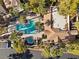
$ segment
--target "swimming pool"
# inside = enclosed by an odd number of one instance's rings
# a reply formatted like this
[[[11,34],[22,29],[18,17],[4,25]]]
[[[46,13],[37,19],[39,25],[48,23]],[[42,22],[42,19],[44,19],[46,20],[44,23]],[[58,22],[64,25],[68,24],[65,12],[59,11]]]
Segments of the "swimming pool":
[[[17,31],[21,31],[25,34],[32,34],[35,30],[35,22],[32,20],[27,21],[30,23],[26,24],[18,24],[16,25],[16,29]]]
[[[23,32],[25,34],[35,34],[36,33],[35,30],[35,22],[33,20],[29,19],[27,24],[17,24],[16,26],[16,30],[19,31]],[[33,44],[34,42],[32,37],[28,38],[24,41],[27,41],[28,44]]]
[[[26,37],[25,44],[31,45],[35,44],[34,43],[33,37],[28,37],[27,39]]]

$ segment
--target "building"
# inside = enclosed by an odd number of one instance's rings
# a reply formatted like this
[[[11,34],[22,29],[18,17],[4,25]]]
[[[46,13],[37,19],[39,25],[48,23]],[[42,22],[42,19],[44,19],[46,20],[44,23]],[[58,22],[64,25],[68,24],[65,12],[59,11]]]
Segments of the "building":
[[[7,12],[3,6],[1,4],[0,7],[0,15],[3,16],[7,14]]]
[[[19,0],[3,0],[4,3],[7,9],[8,8],[19,6],[18,5]]]
[[[63,42],[67,42],[71,40],[75,40],[76,39],[76,35],[78,35],[78,31],[76,30],[67,31],[58,29],[53,28],[52,31],[48,26],[47,28],[45,27],[47,29],[44,30],[44,34],[47,35],[47,38],[43,40],[45,41],[42,42],[47,43],[52,43],[53,42],[58,43],[59,40],[62,40]]]
[[[20,1],[18,0],[3,0],[3,1],[5,5],[8,10],[11,8],[13,8],[15,11],[20,12],[24,10],[20,7]]]
[[[1,4],[0,7],[0,26],[4,26],[8,23],[7,19],[8,17],[9,18],[10,14],[7,13],[7,12]],[[9,20],[9,19],[8,19],[8,20]]]
[[[6,33],[1,35],[0,36],[0,48],[7,48],[11,47],[11,43],[8,39],[10,38],[7,37],[9,37],[11,33]]]

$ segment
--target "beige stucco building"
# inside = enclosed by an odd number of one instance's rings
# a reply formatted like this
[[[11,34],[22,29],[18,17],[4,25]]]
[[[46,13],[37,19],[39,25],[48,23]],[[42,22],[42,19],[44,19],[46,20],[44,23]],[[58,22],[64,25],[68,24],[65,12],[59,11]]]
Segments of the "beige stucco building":
[[[6,8],[15,7],[19,6],[19,0],[3,0],[4,4],[5,4]]]
[[[4,3],[6,8],[8,8],[6,9],[13,8],[15,11],[20,12],[24,10],[20,7],[20,0],[3,0]]]

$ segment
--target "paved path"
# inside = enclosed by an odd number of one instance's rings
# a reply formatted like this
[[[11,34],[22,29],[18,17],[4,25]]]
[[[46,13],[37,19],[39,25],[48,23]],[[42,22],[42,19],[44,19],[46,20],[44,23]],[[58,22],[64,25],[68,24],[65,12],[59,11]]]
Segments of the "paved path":
[[[9,55],[14,53],[16,52],[12,49],[0,49],[0,59],[9,59]]]
[[[31,51],[32,55],[33,53],[33,58],[31,59],[42,59],[41,52],[39,51]]]
[[[53,11],[52,15],[53,14],[54,26],[53,27],[62,29],[62,31],[65,26],[66,22],[66,21],[65,17],[59,14],[57,8],[54,8]]]

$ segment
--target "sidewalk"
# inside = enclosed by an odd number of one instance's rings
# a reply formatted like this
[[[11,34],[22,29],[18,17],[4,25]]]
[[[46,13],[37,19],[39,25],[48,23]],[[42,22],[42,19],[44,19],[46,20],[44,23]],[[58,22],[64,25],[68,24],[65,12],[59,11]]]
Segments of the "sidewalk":
[[[28,48],[29,50],[36,51],[41,51],[39,52],[43,51],[43,48],[40,48],[36,46],[37,47],[32,48]]]

